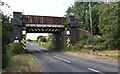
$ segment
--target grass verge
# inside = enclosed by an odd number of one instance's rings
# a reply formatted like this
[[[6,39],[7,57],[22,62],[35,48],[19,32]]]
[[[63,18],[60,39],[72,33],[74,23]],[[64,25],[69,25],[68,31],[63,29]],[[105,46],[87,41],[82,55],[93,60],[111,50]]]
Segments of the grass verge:
[[[35,60],[33,59],[32,55],[28,54],[16,54],[18,55],[14,55],[10,60],[7,67],[3,69],[3,72],[41,72],[42,70]]]
[[[91,58],[100,59],[105,61],[118,62],[118,58],[119,60],[120,58],[119,54],[120,50],[113,50],[109,49],[103,50],[97,50],[95,51],[87,49],[76,50],[70,49],[72,50],[68,50],[64,52],[71,55],[80,56],[85,56]]]
[[[52,43],[53,42],[50,41],[46,42],[41,43],[43,44],[38,44],[38,45],[49,49]]]

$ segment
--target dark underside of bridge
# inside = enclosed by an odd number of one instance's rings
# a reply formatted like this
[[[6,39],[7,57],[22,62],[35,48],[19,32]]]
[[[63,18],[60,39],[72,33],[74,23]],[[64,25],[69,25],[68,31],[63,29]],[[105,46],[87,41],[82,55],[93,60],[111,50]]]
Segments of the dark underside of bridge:
[[[66,45],[66,41],[65,28],[63,27],[26,27],[26,33],[51,33],[52,35],[52,46],[53,44],[55,49],[60,49],[65,47]]]

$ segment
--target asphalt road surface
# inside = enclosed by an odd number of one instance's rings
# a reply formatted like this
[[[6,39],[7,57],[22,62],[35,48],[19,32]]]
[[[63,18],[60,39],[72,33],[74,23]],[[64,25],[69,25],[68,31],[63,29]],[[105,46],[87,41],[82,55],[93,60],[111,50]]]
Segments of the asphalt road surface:
[[[49,50],[34,44],[27,44],[27,47],[29,51],[33,56],[36,61],[40,64],[45,71],[46,72],[69,72],[69,73],[71,72],[77,74],[75,73],[80,73],[80,74],[84,73],[87,74],[85,73],[90,74],[119,74],[118,71],[118,63],[108,62],[107,62],[100,60],[87,58],[83,56],[81,57],[77,57],[70,55],[60,52],[50,52]]]

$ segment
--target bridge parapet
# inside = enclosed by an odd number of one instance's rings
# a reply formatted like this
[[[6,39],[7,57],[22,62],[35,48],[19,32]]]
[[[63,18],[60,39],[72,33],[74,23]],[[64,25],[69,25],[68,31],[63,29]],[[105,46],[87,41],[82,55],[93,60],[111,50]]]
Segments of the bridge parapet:
[[[66,20],[66,18],[64,17],[59,17],[47,16],[43,16],[29,15],[23,15],[23,19],[25,24],[54,24],[59,25],[60,24],[64,25]]]

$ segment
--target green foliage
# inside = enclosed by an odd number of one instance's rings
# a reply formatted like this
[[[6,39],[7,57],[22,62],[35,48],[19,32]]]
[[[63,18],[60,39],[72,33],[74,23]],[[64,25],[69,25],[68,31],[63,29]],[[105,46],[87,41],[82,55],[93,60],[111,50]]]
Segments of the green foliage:
[[[92,3],[91,1],[91,7],[92,23],[92,27],[93,35],[101,35],[102,39],[103,40],[98,40],[94,39],[92,40],[89,38],[84,37],[80,39],[80,44],[85,45],[93,44],[96,45],[104,45],[106,47],[114,48],[118,48],[119,50],[120,46],[120,33],[119,35],[120,29],[120,18],[119,20],[120,16],[120,2],[113,2],[115,3],[111,2],[106,4],[107,3],[98,3],[94,2]],[[89,17],[90,19],[89,10],[89,2],[76,2],[70,7],[69,7],[67,11],[66,10],[67,15],[71,15],[71,14],[76,16],[78,22],[83,22],[83,26],[86,30],[90,31],[91,27],[90,29],[90,22]]]
[[[48,48],[51,46],[52,42],[50,41],[46,42],[42,42],[42,45],[40,42],[39,45],[43,47]]]
[[[7,67],[8,63],[11,58],[12,54],[12,52],[8,50],[6,50],[4,55],[3,53],[2,56],[2,68],[3,68]]]
[[[99,25],[100,31],[102,34],[103,38],[105,41],[105,43],[104,43],[106,46],[107,47],[119,48],[120,46],[119,47],[120,43],[120,33],[119,35],[120,30],[118,20],[119,19],[117,14],[116,14],[118,7],[118,3],[111,3],[107,4],[101,4],[99,7],[99,15],[100,13],[99,20]]]
[[[2,67],[5,68],[7,66],[10,59],[13,54],[17,54],[21,53],[28,52],[27,50],[23,50],[23,49],[20,43],[14,43],[16,44],[12,43],[11,39],[13,32],[14,29],[12,28],[14,27],[13,24],[11,24],[10,20],[9,22],[10,18],[7,16],[2,14]]]
[[[76,16],[76,20],[79,22],[82,22],[83,23],[83,27],[87,30],[90,31],[90,23],[89,16],[90,18],[89,11],[89,5],[88,7],[89,3],[87,2],[75,2],[75,4],[68,8],[67,12],[66,10],[67,15],[75,15]],[[91,4],[91,9],[92,17],[93,31],[94,34],[99,34],[99,30],[98,26],[99,20],[98,21],[99,17],[98,10],[99,3],[95,2],[94,2],[92,3]]]
[[[92,38],[83,34],[81,34],[80,38],[80,42],[75,45],[73,49],[77,50],[78,52],[78,50],[81,51],[81,49],[85,49],[83,48],[88,49],[94,49],[95,48],[96,49],[94,46],[102,47],[100,46],[105,47],[104,44],[104,40],[97,38],[92,37],[94,38]]]
[[[2,19],[3,17],[2,22],[2,45],[3,49],[5,46],[3,45],[8,45],[11,41],[11,37],[13,30],[13,26],[9,21],[9,17],[2,15]]]
[[[39,44],[38,45],[48,49],[51,50],[58,50],[52,45],[52,41],[50,40],[47,42],[42,42],[42,45],[41,43]]]
[[[80,48],[84,48],[82,47],[84,46],[79,43],[77,43],[74,47],[74,49],[80,51],[82,49]]]
[[[90,39],[87,39],[89,38],[85,35],[81,34],[80,39],[80,45],[89,45],[90,43]]]
[[[9,17],[2,14],[2,66],[3,68],[7,66],[9,60],[12,54],[12,52],[8,50],[7,49],[8,45],[11,41],[11,37],[13,30],[13,26],[10,22],[9,20],[11,19]]]
[[[38,40],[38,43],[39,45],[42,41],[40,37]]]
[[[9,50],[14,54],[16,54],[27,53],[27,49],[23,49],[22,45],[19,43],[13,43],[9,44],[9,45],[7,49]]]
[[[4,47],[5,49],[4,53],[2,55],[2,66],[3,68],[7,67],[8,63],[12,56],[13,55],[15,54],[28,53],[28,51],[23,49],[21,44],[19,43],[9,43],[11,44],[7,45]]]

